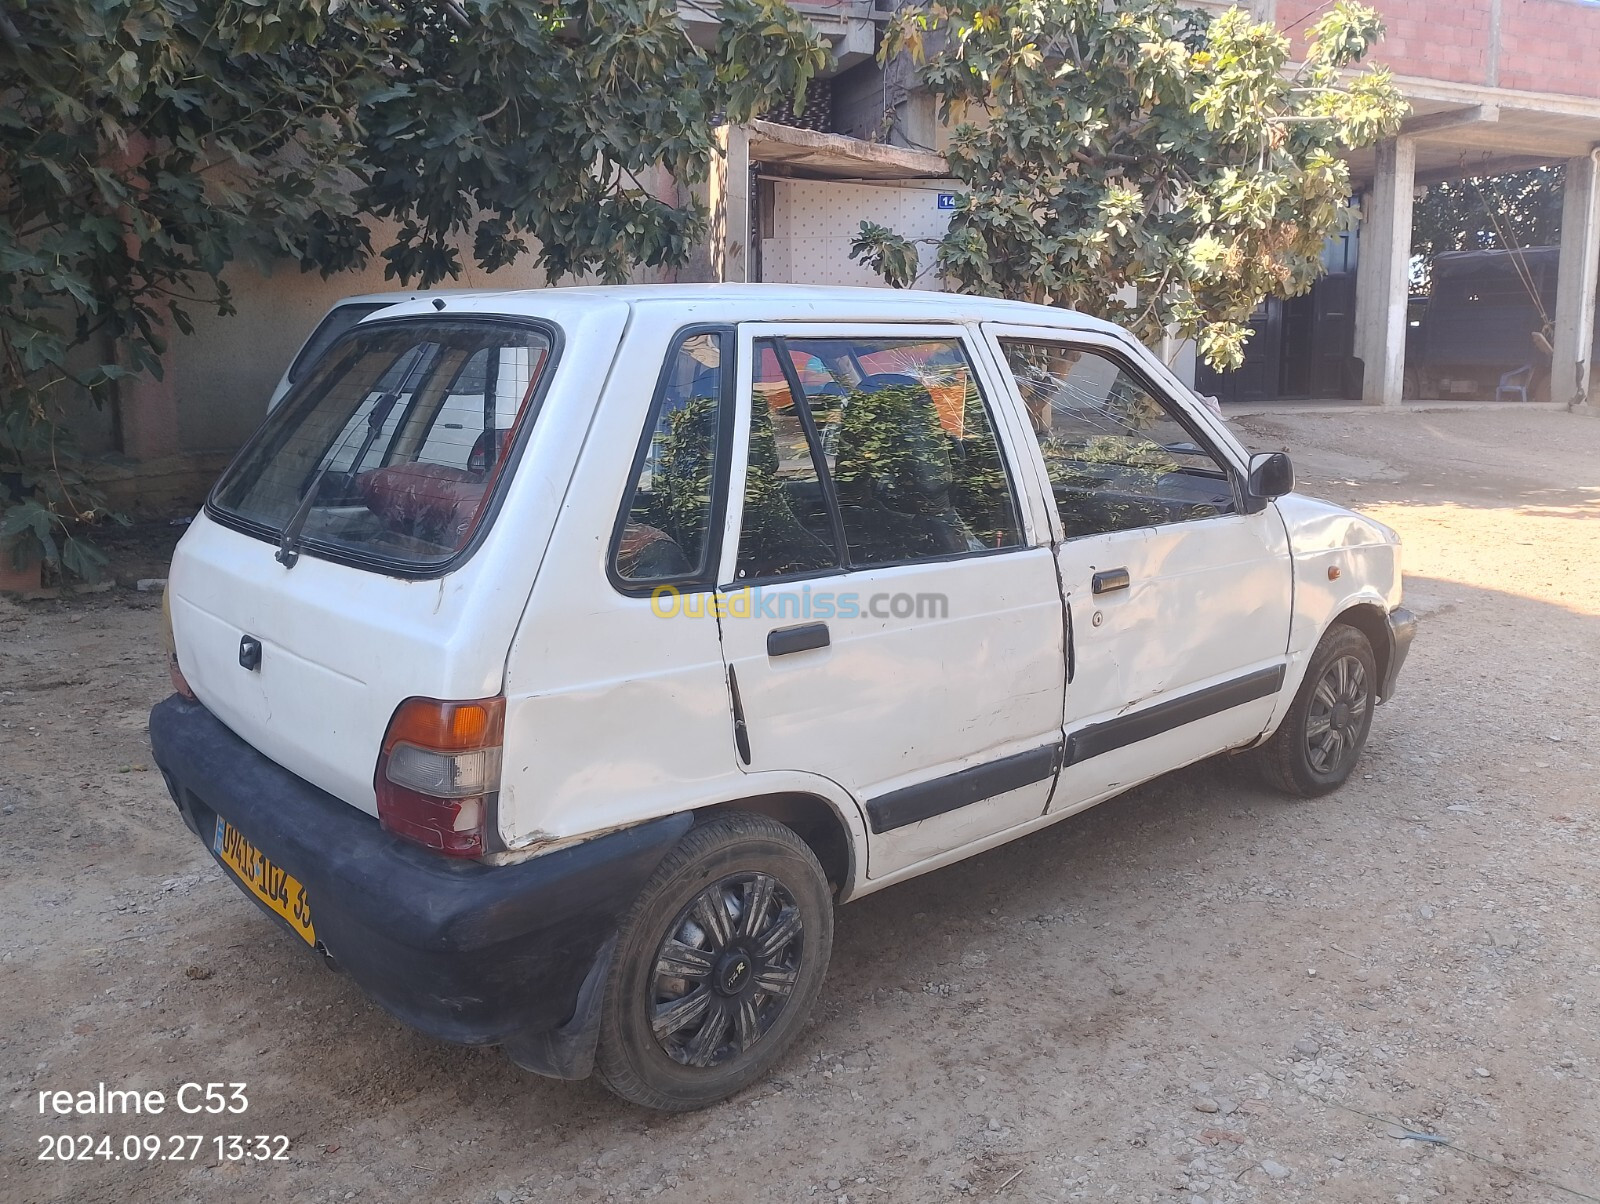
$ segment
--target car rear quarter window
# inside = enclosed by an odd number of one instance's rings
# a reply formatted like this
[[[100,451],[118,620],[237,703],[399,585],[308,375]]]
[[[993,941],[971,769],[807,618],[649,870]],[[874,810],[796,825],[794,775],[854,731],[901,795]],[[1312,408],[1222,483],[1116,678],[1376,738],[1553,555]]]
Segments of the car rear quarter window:
[[[311,366],[219,481],[210,502],[216,516],[273,539],[288,531],[306,551],[407,571],[432,571],[449,562],[471,542],[506,475],[506,462],[520,429],[529,423],[553,350],[553,334],[544,327],[504,320],[428,318],[376,322],[351,329]]]
[[[731,351],[729,334],[721,329],[680,334],[667,356],[637,455],[635,469],[613,539],[610,570],[614,583],[627,592],[644,592],[660,584],[707,587],[716,567],[712,559],[719,487],[725,452]]]

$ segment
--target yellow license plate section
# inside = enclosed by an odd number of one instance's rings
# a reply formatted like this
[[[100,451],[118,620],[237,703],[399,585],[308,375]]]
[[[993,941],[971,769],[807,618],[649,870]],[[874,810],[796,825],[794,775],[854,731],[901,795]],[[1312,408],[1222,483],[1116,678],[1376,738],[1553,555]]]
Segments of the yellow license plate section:
[[[214,852],[234,873],[246,887],[270,909],[287,921],[291,928],[309,944],[315,945],[315,933],[305,889],[296,879],[274,864],[233,826],[218,816],[214,838]]]

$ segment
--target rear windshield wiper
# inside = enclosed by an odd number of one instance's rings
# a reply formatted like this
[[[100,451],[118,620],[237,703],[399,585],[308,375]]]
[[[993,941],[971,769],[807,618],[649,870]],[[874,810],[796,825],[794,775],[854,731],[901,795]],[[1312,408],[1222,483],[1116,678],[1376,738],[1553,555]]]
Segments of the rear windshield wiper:
[[[330,452],[327,460],[315,475],[283,530],[275,559],[287,569],[292,569],[299,559],[301,534],[323,482],[338,456],[336,447]],[[367,431],[357,452],[349,464],[358,470],[399,399],[411,390],[425,356],[418,354],[403,379],[396,388],[379,396],[367,418]]]
[[[310,512],[337,455],[330,454],[328,460],[317,472],[283,531],[275,558],[286,568],[292,568],[299,559],[299,540]],[[390,392],[379,396],[368,416],[366,434],[351,464],[360,465],[400,396],[399,392]]]

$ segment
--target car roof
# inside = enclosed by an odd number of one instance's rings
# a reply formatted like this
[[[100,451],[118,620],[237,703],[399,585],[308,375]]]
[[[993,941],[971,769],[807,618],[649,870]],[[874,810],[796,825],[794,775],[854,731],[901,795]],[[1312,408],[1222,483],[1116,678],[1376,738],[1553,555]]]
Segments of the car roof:
[[[1125,331],[1111,323],[1072,310],[993,298],[923,290],[746,283],[583,286],[579,285],[519,290],[476,290],[390,293],[396,303],[364,320],[434,313],[488,313],[561,319],[563,314],[596,307],[625,306],[632,308],[670,306],[681,308],[685,322],[786,321],[920,321],[943,322],[987,321],[1069,328],[1125,335]],[[385,294],[371,294],[341,302],[382,302]]]

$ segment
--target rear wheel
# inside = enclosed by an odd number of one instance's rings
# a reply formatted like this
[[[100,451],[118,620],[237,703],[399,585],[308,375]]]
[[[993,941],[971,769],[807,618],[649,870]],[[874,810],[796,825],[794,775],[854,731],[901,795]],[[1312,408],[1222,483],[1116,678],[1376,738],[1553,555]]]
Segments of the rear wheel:
[[[764,816],[731,812],[691,831],[650,878],[624,922],[602,1009],[597,1073],[606,1086],[625,1100],[671,1112],[703,1107],[739,1091],[760,1077],[786,1050],[804,1024],[820,990],[832,947],[832,901],[825,875],[810,849],[792,830]]]
[[[1289,710],[1273,737],[1255,755],[1268,783],[1291,795],[1314,797],[1333,791],[1346,781],[1359,758],[1369,734],[1376,698],[1376,662],[1367,636],[1354,628],[1337,624],[1326,633],[1314,653],[1305,678]]]

